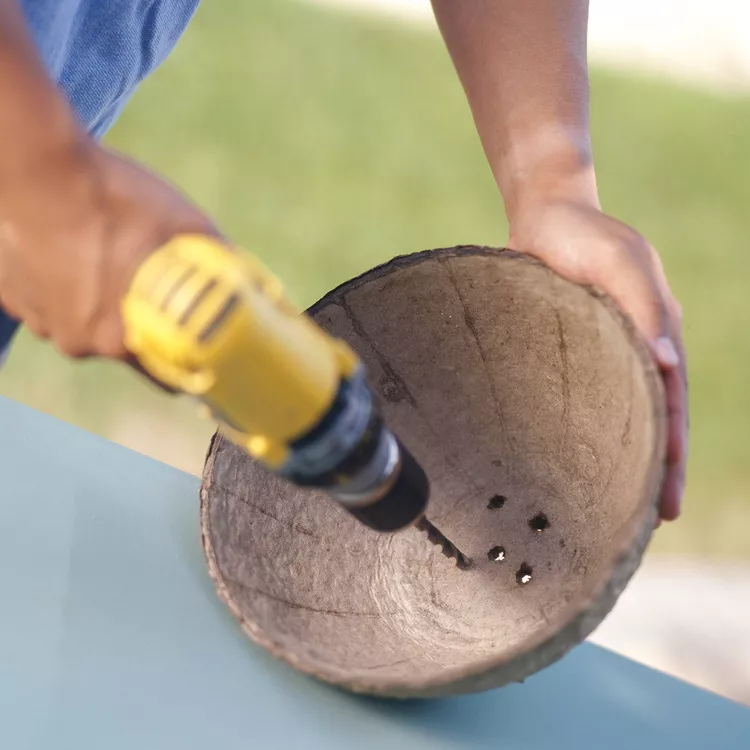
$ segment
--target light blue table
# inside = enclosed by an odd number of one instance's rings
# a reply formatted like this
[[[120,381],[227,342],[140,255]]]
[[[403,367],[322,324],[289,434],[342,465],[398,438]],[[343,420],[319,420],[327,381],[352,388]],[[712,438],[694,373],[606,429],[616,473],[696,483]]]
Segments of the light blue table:
[[[707,750],[750,747],[750,711],[590,645],[581,646],[560,663],[520,685],[459,699],[404,704],[353,697],[298,675],[248,643],[216,597],[205,570],[199,539],[197,479],[0,397],[0,747],[9,750],[236,750],[252,748],[434,750],[469,748],[584,750]]]

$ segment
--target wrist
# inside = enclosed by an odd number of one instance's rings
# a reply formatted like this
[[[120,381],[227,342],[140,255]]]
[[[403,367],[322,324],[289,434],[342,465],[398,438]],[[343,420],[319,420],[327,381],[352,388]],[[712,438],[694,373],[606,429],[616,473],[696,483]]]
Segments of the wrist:
[[[15,117],[0,117],[0,145],[0,161],[0,171],[4,174],[23,174],[25,170],[33,171],[46,164],[51,166],[59,156],[79,150],[88,139],[83,129],[65,101],[57,101],[51,99],[18,102],[23,105],[16,109],[16,114],[26,111],[29,115],[21,121],[16,121]]]
[[[590,141],[587,134],[576,137],[556,132],[541,132],[524,138],[513,143],[493,170],[504,201],[509,222],[513,225],[517,220],[518,215],[527,211],[529,207],[552,201],[571,201],[600,208]]]
[[[35,46],[19,4],[0,1],[0,109],[0,169],[13,169],[44,158],[45,154],[58,151],[79,141],[83,130],[62,92],[49,76]]]
[[[17,172],[31,165],[42,163],[51,155],[75,148],[79,148],[85,132],[63,94],[45,74],[31,64],[17,64],[9,72],[8,67],[0,68],[0,101],[4,104],[0,109],[0,169],[4,173]]]

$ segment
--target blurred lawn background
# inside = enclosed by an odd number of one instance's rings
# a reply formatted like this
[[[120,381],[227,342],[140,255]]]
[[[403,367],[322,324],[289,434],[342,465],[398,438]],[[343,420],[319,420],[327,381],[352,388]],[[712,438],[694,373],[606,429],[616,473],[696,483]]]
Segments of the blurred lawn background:
[[[389,21],[360,18],[282,0],[226,0],[204,4],[173,56],[140,90],[107,141],[169,177],[208,211],[234,240],[258,254],[284,279],[295,302],[307,306],[333,286],[397,254],[462,243],[503,244],[508,237],[502,205],[478,143],[468,108],[443,44],[434,35]],[[693,426],[685,518],[658,532],[652,551],[750,558],[750,457],[745,420],[750,413],[750,304],[745,299],[750,270],[750,176],[750,99],[706,93],[652,80],[593,70],[593,128],[600,186],[605,209],[637,227],[661,250],[673,287],[684,305]],[[197,474],[213,427],[198,420],[190,405],[161,396],[120,368],[102,363],[73,364],[23,333],[0,380],[1,393]]]

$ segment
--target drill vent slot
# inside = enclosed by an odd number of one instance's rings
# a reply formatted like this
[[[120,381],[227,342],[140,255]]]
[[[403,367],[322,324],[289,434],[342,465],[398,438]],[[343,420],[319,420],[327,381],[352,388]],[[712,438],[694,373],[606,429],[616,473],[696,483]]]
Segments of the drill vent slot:
[[[190,319],[202,302],[206,299],[213,289],[218,286],[218,281],[215,279],[210,279],[203,287],[193,299],[188,306],[183,312],[178,321],[178,324],[183,327],[188,323]]]
[[[175,281],[169,289],[162,300],[160,305],[160,309],[162,312],[166,311],[170,303],[174,298],[177,293],[190,278],[196,273],[197,270],[193,265],[184,271]]]
[[[240,300],[239,295],[235,293],[227,299],[214,317],[201,332],[198,339],[202,344],[208,341],[213,334],[218,328],[229,316],[237,306]]]

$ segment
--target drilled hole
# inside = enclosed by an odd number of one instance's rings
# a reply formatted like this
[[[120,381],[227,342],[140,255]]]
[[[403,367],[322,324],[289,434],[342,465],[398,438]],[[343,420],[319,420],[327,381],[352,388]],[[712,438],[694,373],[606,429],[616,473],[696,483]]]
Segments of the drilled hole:
[[[506,558],[505,548],[501,546],[495,546],[489,550],[488,555],[488,559],[493,562],[504,562]]]
[[[517,583],[520,585],[527,585],[531,580],[533,571],[531,566],[524,562],[517,571],[516,576]]]
[[[550,527],[550,523],[546,515],[540,512],[532,518],[529,522],[529,526],[534,530],[540,532],[545,530]]]
[[[487,507],[489,509],[499,509],[503,507],[507,500],[506,496],[498,495],[494,495],[489,501]]]

